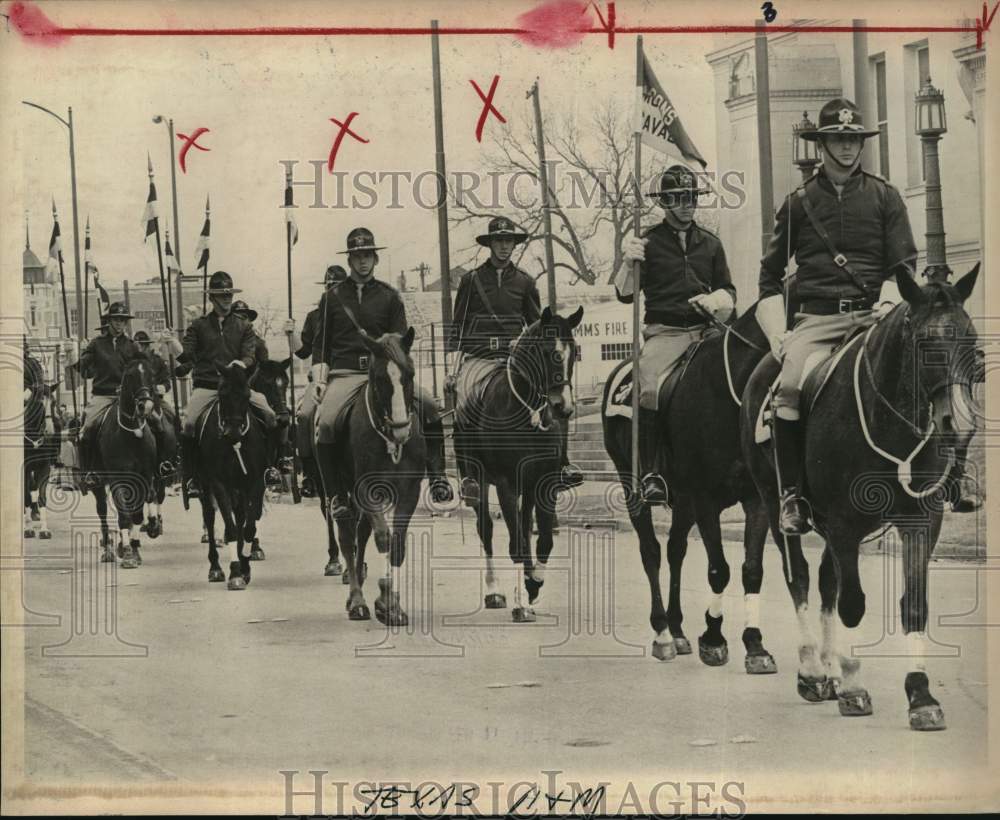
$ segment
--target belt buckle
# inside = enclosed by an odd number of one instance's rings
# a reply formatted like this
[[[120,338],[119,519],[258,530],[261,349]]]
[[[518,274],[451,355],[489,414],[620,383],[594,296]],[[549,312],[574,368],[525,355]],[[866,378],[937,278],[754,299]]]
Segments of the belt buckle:
[[[840,299],[838,302],[838,313],[845,313],[852,312],[853,308],[853,300],[849,299]]]
[[[367,370],[369,366],[369,359],[368,355],[360,355],[358,358],[359,368],[363,370]]]
[[[490,337],[490,349],[495,351],[500,349],[500,339],[497,337]]]
[[[835,264],[842,268],[846,265],[848,260],[842,253],[838,253],[834,258]]]

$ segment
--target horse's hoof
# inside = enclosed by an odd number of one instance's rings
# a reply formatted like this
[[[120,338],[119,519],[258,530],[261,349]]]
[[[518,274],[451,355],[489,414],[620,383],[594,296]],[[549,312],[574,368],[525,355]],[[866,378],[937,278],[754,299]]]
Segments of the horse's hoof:
[[[134,554],[129,553],[123,556],[120,562],[120,569],[135,569],[139,567],[140,563]]]
[[[662,661],[669,661],[674,659],[677,655],[676,641],[672,641],[664,643],[658,642],[654,640],[652,647],[652,654],[655,659]]]
[[[946,725],[942,707],[938,704],[930,704],[909,709],[909,722],[911,730],[920,731],[929,731],[946,730]]]
[[[745,667],[747,674],[754,675],[776,674],[778,672],[776,663],[773,657],[770,653],[765,652],[762,654],[746,655],[745,659]]]
[[[842,680],[838,677],[830,677],[828,680],[826,701],[837,701],[841,688]]]
[[[330,577],[343,575],[343,568],[339,560],[330,560],[324,568],[324,574],[326,577]]]
[[[679,636],[674,636],[674,645],[677,655],[687,655],[692,654],[692,648],[689,640],[685,636],[681,635]]]
[[[105,547],[102,553],[100,561],[103,563],[115,563],[115,556],[113,551],[109,547]]]
[[[349,578],[349,574],[345,572],[341,576],[343,586],[344,585],[348,585],[350,582]]]
[[[484,604],[486,609],[499,609],[506,608],[507,604],[506,597],[501,593],[488,593],[484,599]]]
[[[381,623],[387,626],[408,626],[408,615],[396,604],[386,607],[379,598],[375,601],[375,615],[377,620]]]
[[[204,533],[201,537],[201,543],[205,544],[209,543],[209,538],[207,533]]]
[[[209,582],[221,582],[226,580],[225,575],[221,568],[214,567],[209,570],[208,579]]]
[[[38,532],[38,537],[43,540],[48,540],[52,538],[52,532],[46,529],[43,529]]]
[[[706,644],[699,636],[699,655],[700,659],[704,664],[714,667],[722,666],[728,663],[729,656],[728,651],[728,646],[725,642],[717,646]]]
[[[254,561],[260,561],[265,560],[265,554],[258,544],[252,547],[249,557],[249,560]]]
[[[797,690],[799,695],[804,699],[812,703],[819,703],[827,700],[831,686],[830,682],[826,676],[816,678],[803,676],[800,671],[797,678]]]
[[[512,620],[516,623],[531,623],[536,621],[536,615],[534,611],[531,607],[515,607],[512,611]]]
[[[119,559],[122,559],[124,556],[124,548],[122,544],[118,544],[116,548],[116,554]]]
[[[154,517],[150,517],[145,524],[145,531],[150,539],[154,539],[160,536],[162,531],[158,520]]]
[[[35,538],[35,533],[33,529],[25,529],[24,532],[24,538]]]
[[[870,716],[873,712],[872,703],[871,698],[867,690],[861,689],[844,692],[840,692],[837,696],[839,711],[842,716]]]
[[[134,555],[137,566],[141,566],[143,562],[139,549],[135,547],[134,551]]]
[[[227,585],[227,589],[233,591],[238,591],[245,590],[247,585],[245,580],[242,574],[229,578]]]
[[[364,604],[358,604],[353,606],[348,606],[348,614],[349,620],[355,621],[370,620],[371,616],[369,608]]]

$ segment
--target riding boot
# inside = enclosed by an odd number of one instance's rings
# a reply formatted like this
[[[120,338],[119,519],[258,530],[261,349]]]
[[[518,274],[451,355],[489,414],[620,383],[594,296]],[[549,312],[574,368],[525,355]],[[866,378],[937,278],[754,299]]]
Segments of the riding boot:
[[[197,477],[197,463],[198,447],[197,440],[191,436],[183,433],[179,436],[181,447],[182,477],[189,498],[197,498],[200,494],[200,489]]]
[[[278,427],[267,429],[267,466],[265,472],[265,482],[267,486],[277,489],[280,489],[283,485],[282,475],[278,467],[281,448],[282,428]]]
[[[158,475],[162,477],[168,476],[175,469],[175,465],[166,457],[166,448],[164,432],[162,425],[166,420],[162,417],[158,424],[149,424],[154,436],[156,448],[158,471]]]
[[[446,456],[443,426],[439,420],[426,420],[423,430],[426,448],[426,471],[429,481],[429,486],[432,502],[442,504],[452,501],[454,496],[451,486],[445,475]]]
[[[315,477],[317,468],[314,458],[310,455],[300,455],[303,477],[301,483],[300,490],[302,497],[310,498],[317,496],[317,490],[314,475]]]
[[[774,444],[780,485],[780,503],[779,528],[785,535],[801,535],[811,531],[807,505],[801,495],[801,485],[803,466],[803,448],[801,424],[799,420],[789,420],[774,416]]]
[[[649,505],[666,505],[668,500],[666,483],[661,473],[662,449],[662,438],[660,430],[660,422],[657,411],[640,407],[639,430],[639,472],[642,477],[640,491],[643,502]]]

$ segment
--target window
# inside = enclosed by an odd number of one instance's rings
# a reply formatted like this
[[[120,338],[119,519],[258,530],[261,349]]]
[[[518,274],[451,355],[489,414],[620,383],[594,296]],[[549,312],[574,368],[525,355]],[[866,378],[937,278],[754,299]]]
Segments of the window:
[[[630,341],[625,343],[609,343],[601,345],[601,361],[619,361],[631,357],[632,353],[632,345]]]
[[[886,76],[886,67],[884,54],[873,58],[875,91],[877,128],[879,132],[878,137],[878,148],[879,174],[889,180],[890,176],[887,101]]]
[[[32,327],[35,327],[37,323],[36,314],[36,309],[33,304],[30,308],[30,323]]]
[[[904,123],[906,132],[904,136],[906,148],[906,185],[910,187],[920,186],[924,183],[925,173],[922,141],[916,133],[915,110],[914,100],[921,87],[930,80],[930,53],[927,39],[905,45],[903,65],[903,87],[902,92],[905,115]],[[896,172],[898,180],[900,174],[898,167]]]

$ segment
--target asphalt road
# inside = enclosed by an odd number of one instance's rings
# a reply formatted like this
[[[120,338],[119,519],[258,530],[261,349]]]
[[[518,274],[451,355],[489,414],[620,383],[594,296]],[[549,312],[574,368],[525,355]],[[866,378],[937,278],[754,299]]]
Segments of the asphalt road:
[[[53,539],[24,541],[25,774],[32,783],[167,784],[218,791],[227,784],[268,791],[282,786],[281,770],[299,770],[295,789],[307,789],[310,768],[339,780],[543,780],[552,769],[579,781],[700,777],[745,783],[747,797],[775,784],[796,795],[838,782],[865,784],[882,772],[917,796],[926,783],[952,777],[977,783],[987,756],[987,668],[983,565],[934,561],[930,578],[932,632],[942,656],[928,660],[932,687],[945,709],[948,731],[916,734],[908,729],[903,680],[909,665],[897,620],[899,563],[883,554],[862,556],[862,573],[869,609],[855,641],[876,712],[869,718],[841,718],[835,703],[809,705],[796,694],[797,628],[776,549],[769,543],[761,610],[765,643],[778,661],[778,675],[750,677],[743,671],[741,545],[726,544],[734,576],[723,605],[732,659],[726,667],[708,668],[694,654],[661,663],[650,656],[649,595],[633,532],[563,527],[548,572],[537,624],[513,624],[510,610],[482,610],[481,561],[469,516],[415,520],[403,600],[412,625],[393,633],[376,621],[349,622],[344,607],[347,593],[339,578],[324,577],[323,525],[315,506],[272,505],[261,525],[266,561],[254,563],[252,584],[238,593],[207,581],[206,547],[199,543],[200,516],[170,497],[164,511],[166,534],[153,541],[143,537],[143,567],[126,571],[95,563],[89,497],[78,508],[50,515]],[[687,635],[695,644],[709,597],[704,550],[692,537],[683,580]],[[498,522],[498,570],[511,605],[513,581],[504,528]],[[369,546],[368,604],[373,603],[383,559]],[[811,553],[814,584],[820,556]],[[260,807],[280,814],[284,804]]]

